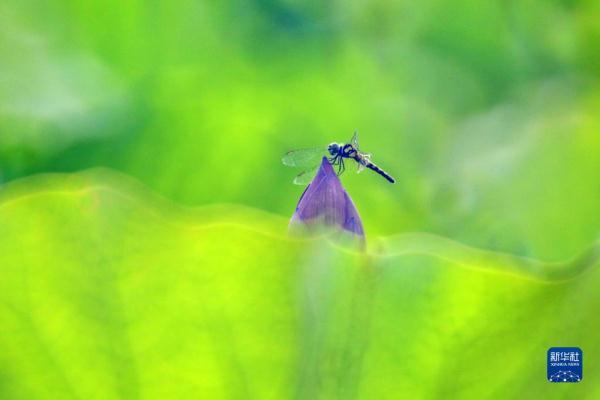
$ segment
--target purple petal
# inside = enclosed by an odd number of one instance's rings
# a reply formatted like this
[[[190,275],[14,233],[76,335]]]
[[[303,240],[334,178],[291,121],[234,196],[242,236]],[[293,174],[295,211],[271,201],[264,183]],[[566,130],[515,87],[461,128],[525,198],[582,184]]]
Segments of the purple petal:
[[[350,197],[344,189],[337,175],[334,171],[332,166],[324,156],[321,165],[315,177],[305,190],[300,199],[290,222],[290,226],[298,224],[302,224],[310,228],[317,225],[325,225],[330,227],[339,228],[359,236],[364,237],[364,232],[361,219]]]

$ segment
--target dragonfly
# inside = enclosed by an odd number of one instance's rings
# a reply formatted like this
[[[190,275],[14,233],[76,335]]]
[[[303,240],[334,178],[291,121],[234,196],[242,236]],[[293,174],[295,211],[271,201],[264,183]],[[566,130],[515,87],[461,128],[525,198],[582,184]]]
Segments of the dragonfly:
[[[354,160],[357,164],[357,172],[359,173],[366,169],[370,169],[384,178],[391,183],[395,183],[395,179],[390,175],[371,161],[371,154],[360,151],[358,143],[358,134],[356,131],[349,143],[338,143],[334,142],[325,147],[319,147],[289,151],[283,156],[282,161],[284,165],[292,167],[309,168],[295,177],[294,183],[300,185],[308,184],[314,177],[320,165],[323,156],[327,156],[329,163],[337,168],[337,174],[339,175],[344,172],[346,167],[345,160]]]

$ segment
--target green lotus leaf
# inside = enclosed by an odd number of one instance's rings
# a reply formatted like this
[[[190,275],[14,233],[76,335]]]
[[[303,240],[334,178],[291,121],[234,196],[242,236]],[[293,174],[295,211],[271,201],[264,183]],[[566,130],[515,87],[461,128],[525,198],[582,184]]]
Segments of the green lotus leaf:
[[[194,209],[182,208],[150,192],[135,181],[106,169],[72,174],[40,175],[11,183],[0,191],[0,398],[5,399],[369,399],[598,398],[600,386],[593,377],[600,372],[596,359],[600,351],[598,338],[600,297],[599,245],[583,250],[578,258],[560,263],[549,263],[470,247],[441,237],[417,233],[370,239],[367,253],[356,252],[324,240],[288,238],[286,218],[236,205],[216,205]],[[580,346],[589,362],[584,365],[584,380],[576,385],[552,385],[545,380],[545,355],[549,346]]]

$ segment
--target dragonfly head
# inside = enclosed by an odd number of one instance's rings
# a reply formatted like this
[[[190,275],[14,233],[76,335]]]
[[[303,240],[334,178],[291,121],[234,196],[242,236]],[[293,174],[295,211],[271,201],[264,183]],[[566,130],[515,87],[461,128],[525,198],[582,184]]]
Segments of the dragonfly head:
[[[340,144],[334,142],[328,145],[328,152],[329,152],[331,156],[336,156],[339,152],[341,149],[341,148]]]

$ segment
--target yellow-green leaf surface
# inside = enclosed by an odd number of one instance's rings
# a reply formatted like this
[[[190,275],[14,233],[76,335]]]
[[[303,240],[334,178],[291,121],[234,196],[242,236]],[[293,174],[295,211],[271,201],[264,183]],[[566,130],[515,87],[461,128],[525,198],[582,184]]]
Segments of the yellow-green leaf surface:
[[[66,175],[40,175],[12,183],[0,190],[0,399],[372,399],[599,398],[600,342],[598,246],[581,250],[580,257],[554,264],[469,247],[442,237],[415,233],[368,239],[368,253],[361,254],[321,240],[314,241],[288,238],[286,218],[235,205],[219,205],[187,210],[159,197],[125,177],[104,169]],[[556,385],[545,381],[545,353],[550,346],[580,346],[584,352],[584,380],[577,385]]]

